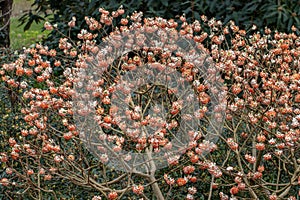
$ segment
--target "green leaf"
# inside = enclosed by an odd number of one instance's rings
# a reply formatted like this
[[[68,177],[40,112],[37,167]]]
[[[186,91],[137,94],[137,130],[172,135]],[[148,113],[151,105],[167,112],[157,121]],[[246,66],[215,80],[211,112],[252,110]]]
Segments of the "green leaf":
[[[293,18],[290,18],[288,22],[288,30],[290,30],[292,25],[293,25]]]
[[[161,0],[161,3],[166,7],[168,7],[169,3],[168,0]]]

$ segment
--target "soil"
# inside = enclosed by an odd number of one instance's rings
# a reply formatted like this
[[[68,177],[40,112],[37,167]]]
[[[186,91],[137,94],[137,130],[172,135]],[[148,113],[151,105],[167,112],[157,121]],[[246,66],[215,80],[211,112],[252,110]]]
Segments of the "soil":
[[[17,0],[19,1],[14,1],[13,6],[12,17],[19,17],[23,15],[24,13],[30,9],[32,2],[33,1],[21,0]]]

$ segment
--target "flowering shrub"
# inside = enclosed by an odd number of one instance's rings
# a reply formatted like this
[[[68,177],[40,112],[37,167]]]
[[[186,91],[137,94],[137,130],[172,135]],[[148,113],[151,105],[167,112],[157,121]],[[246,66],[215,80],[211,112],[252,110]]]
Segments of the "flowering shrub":
[[[20,131],[10,133],[7,139],[7,147],[0,153],[0,160],[3,171],[0,182],[3,197],[17,198],[19,194],[26,198],[40,198],[79,197],[83,190],[90,191],[80,198],[101,199],[117,199],[140,198],[148,199],[155,196],[159,199],[230,199],[246,198],[255,199],[295,199],[299,196],[300,172],[299,148],[300,144],[300,131],[299,127],[300,115],[299,73],[300,39],[294,32],[290,34],[274,32],[267,28],[263,34],[255,31],[255,27],[248,31],[250,36],[246,36],[247,30],[240,30],[232,20],[226,27],[219,21],[202,16],[201,20],[189,24],[182,15],[180,25],[173,19],[167,20],[160,18],[142,18],[142,13],[135,12],[128,18],[123,17],[124,10],[120,9],[111,13],[103,9],[99,10],[101,14],[100,20],[86,17],[86,22],[91,30],[81,30],[78,36],[80,43],[75,43],[64,36],[59,41],[59,51],[40,45],[25,50],[14,63],[5,63],[0,70],[2,80],[18,96],[24,123],[19,126]],[[167,49],[149,48],[126,53],[114,60],[103,55],[107,51],[117,51],[120,47],[119,36],[135,30],[153,34],[164,29],[168,35],[158,34],[161,39],[171,38],[170,43],[180,37],[192,40],[199,51],[204,52],[211,56],[214,64],[208,63],[207,77],[200,73],[194,64],[185,59],[180,51],[171,52]],[[121,76],[140,67],[146,63],[159,72],[169,69],[180,74],[179,82],[187,82],[192,86],[199,109],[193,111],[193,115],[182,115],[184,109],[190,109],[192,103],[179,101],[178,96],[187,94],[180,93],[172,88],[153,84],[145,84],[135,90],[136,96],[129,93],[134,86],[122,81]],[[172,147],[176,138],[173,133],[182,128],[180,121],[184,119],[188,122],[198,118],[201,122],[196,130],[185,129],[188,145],[178,149],[181,154],[167,157],[168,167],[157,170],[151,156],[152,152],[161,152]],[[123,150],[146,153],[149,157],[141,164],[149,164],[148,170],[137,170],[138,166],[127,166],[128,171],[120,171],[106,165],[110,162],[109,152],[117,153]],[[97,148],[96,155],[89,152],[84,144],[86,141],[83,133],[90,131],[80,127],[85,122],[95,123],[102,132],[94,132],[90,146]],[[123,107],[114,107],[112,103],[119,91],[132,95],[122,102],[129,107],[123,113],[131,124],[122,124],[118,111]],[[104,50],[94,42],[98,31],[110,26],[114,30],[103,41],[112,41],[111,48]],[[73,96],[83,98],[86,90],[96,99],[90,107],[73,100]],[[94,69],[102,72],[101,76],[87,76],[81,72],[88,68],[92,62]],[[219,89],[227,92],[223,102],[214,90],[211,80],[221,84]],[[135,130],[150,124],[155,134],[144,135]],[[146,109],[152,101],[160,101],[163,109],[153,104],[153,114]],[[213,145],[205,137],[211,133],[220,139]],[[120,27],[112,27],[112,20],[121,16]],[[91,87],[80,93],[80,84]],[[49,23],[45,23],[45,29],[56,29]],[[71,29],[77,21],[74,17],[69,24]],[[224,125],[222,130],[214,129],[218,123]],[[220,103],[210,110],[214,99]],[[94,110],[95,115],[92,121],[88,116]],[[109,142],[115,145],[111,149],[106,146]],[[126,45],[136,45],[128,40]],[[97,55],[96,63],[91,55]],[[126,156],[125,161],[135,159]],[[166,113],[165,119],[158,114]],[[226,118],[222,124],[223,112]],[[222,106],[226,99],[227,107]],[[76,123],[76,117],[82,123]]]

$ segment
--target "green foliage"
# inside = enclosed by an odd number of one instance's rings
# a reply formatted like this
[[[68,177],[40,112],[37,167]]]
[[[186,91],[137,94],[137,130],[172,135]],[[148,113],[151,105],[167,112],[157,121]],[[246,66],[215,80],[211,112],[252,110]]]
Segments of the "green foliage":
[[[234,20],[239,27],[245,29],[249,29],[255,24],[262,32],[266,26],[274,30],[285,32],[290,32],[293,25],[300,27],[299,15],[300,13],[300,5],[298,0],[293,0],[289,1],[283,0],[268,0],[264,1],[260,0],[247,1],[239,0],[226,0],[222,1],[216,0],[196,0],[192,1],[166,0],[147,0],[137,1],[133,0],[129,1],[105,0],[62,0],[64,1],[49,0],[43,1],[39,0],[35,0],[32,5],[32,9],[20,19],[24,25],[24,30],[29,29],[33,22],[39,23],[53,13],[53,16],[49,18],[51,23],[57,25],[61,33],[68,35],[70,32],[67,22],[71,20],[73,16],[77,16],[77,20],[75,29],[79,30],[83,28],[88,29],[84,25],[84,17],[87,16],[98,19],[100,15],[98,9],[102,7],[111,11],[116,10],[122,5],[126,12],[123,17],[135,11],[142,11],[146,17],[160,16],[167,19],[176,18],[180,15],[185,14],[189,22],[196,19],[200,19],[201,15],[205,15],[209,18],[214,17],[223,21],[225,25],[229,20]],[[58,37],[62,35],[53,31],[45,44],[52,47],[57,43]],[[71,34],[70,37],[74,40],[77,36]]]
[[[32,25],[29,30],[28,30],[24,32],[23,30],[24,26],[19,26],[19,23],[17,18],[16,17],[12,17],[11,20],[11,29],[10,33],[11,41],[11,48],[14,49],[20,49],[23,47],[27,47],[33,44],[38,41],[42,40],[44,37],[45,39],[50,32],[51,31],[45,31],[42,33],[41,34],[42,25],[40,24],[32,24]]]
[[[266,26],[274,30],[285,32],[290,32],[293,24],[298,28],[300,24],[299,19],[300,10],[299,7],[300,5],[298,0],[293,0],[289,1],[283,0],[264,0],[266,1],[258,0],[249,1],[237,0],[226,0],[221,2],[217,0],[211,1],[195,1],[194,5],[194,9],[204,14],[210,18],[215,17],[222,20],[225,23],[233,19],[237,25],[244,29],[250,28],[254,23],[262,31]]]

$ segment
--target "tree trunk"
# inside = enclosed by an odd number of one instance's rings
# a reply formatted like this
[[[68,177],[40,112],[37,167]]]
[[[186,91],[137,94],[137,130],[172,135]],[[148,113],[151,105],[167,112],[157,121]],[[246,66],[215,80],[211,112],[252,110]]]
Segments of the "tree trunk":
[[[10,18],[12,11],[13,0],[0,0],[0,38],[0,48],[3,47],[7,48],[8,47],[10,46],[10,39],[9,35],[10,31]]]

